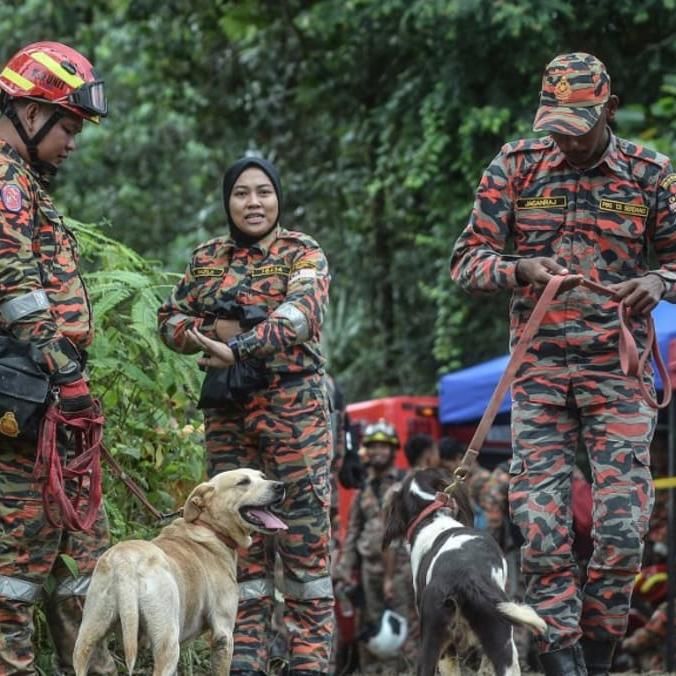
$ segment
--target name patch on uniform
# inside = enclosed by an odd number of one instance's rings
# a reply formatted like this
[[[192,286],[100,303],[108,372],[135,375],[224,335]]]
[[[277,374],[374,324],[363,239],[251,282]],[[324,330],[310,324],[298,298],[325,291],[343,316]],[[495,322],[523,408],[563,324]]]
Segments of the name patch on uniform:
[[[192,273],[194,277],[218,277],[224,275],[224,268],[220,267],[192,267]]]
[[[289,272],[289,268],[284,265],[267,265],[269,266],[264,266],[253,269],[250,273],[250,276],[253,278],[276,275],[288,276]]]
[[[673,184],[676,183],[676,174],[671,174],[667,175],[660,184],[662,188],[667,189]]]
[[[517,198],[516,203],[517,209],[539,209],[562,208],[567,208],[567,196],[558,196],[546,197],[521,198]]]
[[[605,211],[644,218],[648,216],[649,211],[647,206],[640,204],[629,203],[606,199],[601,199],[599,205],[599,209]]]
[[[3,204],[8,211],[15,212],[19,212],[22,207],[22,195],[20,189],[15,185],[9,184],[4,186],[0,192]]]

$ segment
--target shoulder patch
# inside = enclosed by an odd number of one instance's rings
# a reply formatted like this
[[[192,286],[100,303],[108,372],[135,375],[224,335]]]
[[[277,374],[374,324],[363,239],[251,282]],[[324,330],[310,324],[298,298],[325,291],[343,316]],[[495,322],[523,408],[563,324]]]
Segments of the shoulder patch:
[[[660,185],[663,189],[668,190],[676,181],[676,173],[670,173],[661,181]]]
[[[5,184],[0,191],[0,196],[6,209],[11,212],[19,212],[23,205],[22,193],[18,187],[14,184]]]

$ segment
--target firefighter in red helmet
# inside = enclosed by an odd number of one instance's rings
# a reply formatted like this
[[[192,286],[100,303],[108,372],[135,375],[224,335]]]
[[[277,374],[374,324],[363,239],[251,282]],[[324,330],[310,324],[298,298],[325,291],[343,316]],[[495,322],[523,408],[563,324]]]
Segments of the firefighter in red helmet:
[[[25,148],[31,166],[45,182],[57,170],[60,158],[44,157],[40,146],[59,122],[70,117],[77,121],[86,120],[99,124],[100,118],[107,115],[107,103],[103,81],[97,77],[91,64],[83,55],[66,45],[54,42],[37,42],[23,47],[9,61],[0,74],[1,108],[7,119],[11,121]],[[31,101],[41,105],[44,116],[33,119],[27,119],[25,104]]]
[[[93,339],[91,308],[78,265],[77,243],[45,189],[52,175],[76,148],[75,141],[85,121],[97,122],[108,113],[104,87],[87,58],[69,46],[54,42],[39,42],[21,48],[0,72],[0,341],[30,350],[35,362],[49,378],[49,388],[57,394],[61,413],[82,419],[93,419],[94,406],[85,371],[86,349]],[[36,674],[33,617],[35,603],[44,601],[44,611],[55,649],[55,664],[50,673],[72,673],[72,654],[88,583],[98,557],[109,545],[108,524],[101,508],[90,532],[72,532],[48,520],[42,497],[43,481],[33,475],[38,443],[34,436],[10,419],[0,426],[0,645],[0,674]],[[96,654],[88,673],[116,674],[115,665],[106,650]],[[58,450],[62,458],[68,455],[69,445],[65,442]],[[78,567],[75,576],[68,567],[71,558]]]

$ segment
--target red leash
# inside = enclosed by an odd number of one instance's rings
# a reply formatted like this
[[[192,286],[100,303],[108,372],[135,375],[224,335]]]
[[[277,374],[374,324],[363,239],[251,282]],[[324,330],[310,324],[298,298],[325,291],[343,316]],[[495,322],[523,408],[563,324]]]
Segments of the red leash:
[[[643,354],[639,355],[635,339],[627,325],[629,314],[622,301],[618,306],[618,315],[620,327],[619,352],[621,368],[625,376],[637,378],[643,398],[653,408],[659,409],[667,407],[671,399],[672,390],[670,378],[659,351],[652,316],[648,317],[648,344]],[[469,473],[471,466],[483,445],[506,393],[513,381],[534,336],[566,276],[556,275],[551,278],[537,302],[510,357],[508,364],[493,393],[487,408],[478,425],[459,466],[454,473],[456,481],[463,481]],[[651,354],[653,355],[664,386],[663,400],[659,402],[651,396],[643,380],[646,366]],[[580,284],[597,292],[612,296],[612,291],[597,283],[583,279]]]
[[[55,404],[50,404],[41,424],[37,453],[33,474],[34,478],[43,482],[42,491],[47,521],[54,527],[62,527],[71,531],[89,531],[95,522],[102,499],[102,476],[100,459],[104,418],[96,401],[94,410],[78,417],[78,414],[64,415]],[[62,459],[58,449],[57,432],[59,427],[71,433],[75,442],[75,455],[70,459]],[[61,524],[57,522],[52,514],[57,511],[61,514]]]

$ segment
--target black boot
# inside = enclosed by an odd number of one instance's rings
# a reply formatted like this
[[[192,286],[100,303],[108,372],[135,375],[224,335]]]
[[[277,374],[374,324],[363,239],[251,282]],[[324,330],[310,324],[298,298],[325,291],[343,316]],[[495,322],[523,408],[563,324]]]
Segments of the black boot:
[[[544,672],[545,676],[587,676],[582,648],[579,643],[573,645],[559,650],[539,654],[539,660]]]
[[[611,668],[613,657],[617,642],[613,640],[594,640],[586,638],[582,638],[581,643],[588,675],[591,676],[608,676]]]

